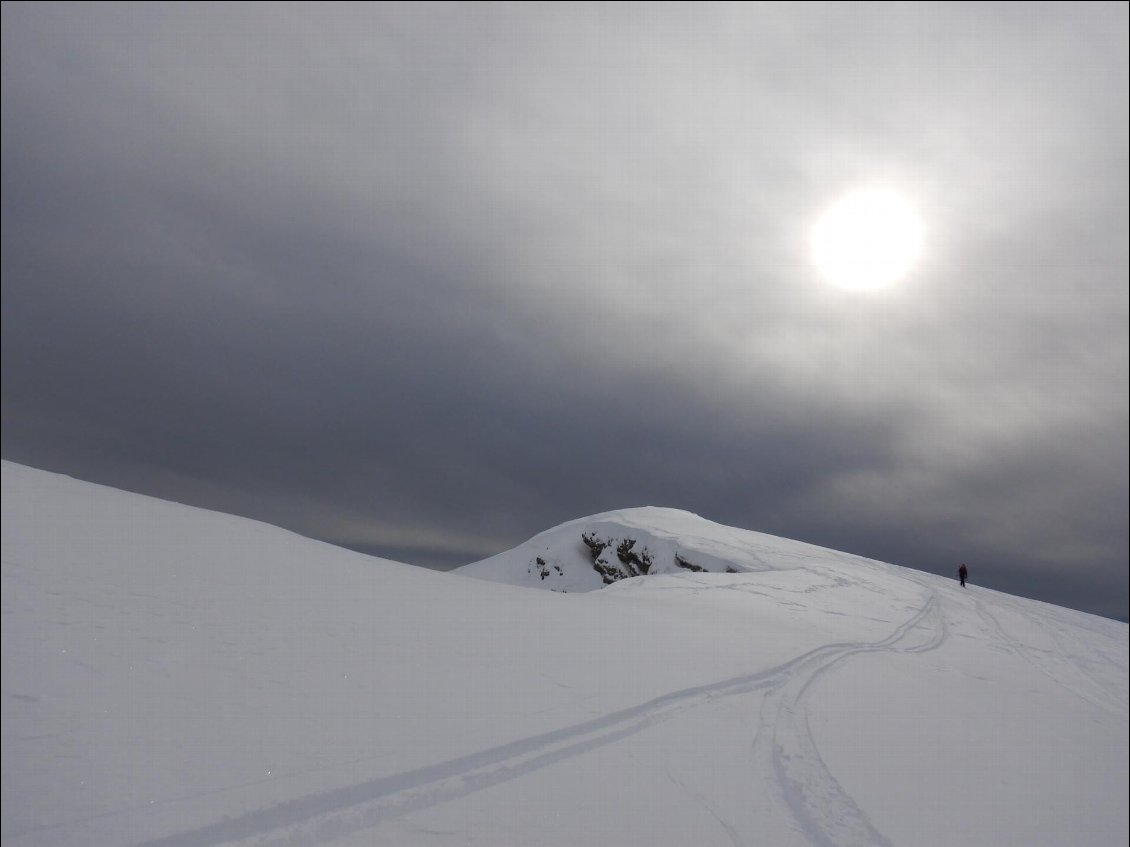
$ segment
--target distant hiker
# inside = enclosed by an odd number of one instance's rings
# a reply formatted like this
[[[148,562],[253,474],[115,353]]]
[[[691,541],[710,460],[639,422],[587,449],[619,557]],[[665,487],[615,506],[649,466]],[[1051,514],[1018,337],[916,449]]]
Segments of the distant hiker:
[[[961,587],[965,587],[968,574],[968,570],[965,564],[961,564],[959,568],[958,573],[960,580]]]

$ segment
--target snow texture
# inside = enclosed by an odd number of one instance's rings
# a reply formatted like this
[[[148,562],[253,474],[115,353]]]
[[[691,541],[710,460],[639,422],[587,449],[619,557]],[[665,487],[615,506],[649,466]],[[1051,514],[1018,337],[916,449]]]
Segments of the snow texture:
[[[254,522],[116,491],[4,462],[3,467],[2,841],[4,845],[393,845],[774,845],[1039,846],[1125,844],[1128,836],[1128,627],[1121,623],[984,589],[912,570],[716,524],[686,513],[652,507],[605,514],[560,526],[507,553],[449,575],[366,557]]]

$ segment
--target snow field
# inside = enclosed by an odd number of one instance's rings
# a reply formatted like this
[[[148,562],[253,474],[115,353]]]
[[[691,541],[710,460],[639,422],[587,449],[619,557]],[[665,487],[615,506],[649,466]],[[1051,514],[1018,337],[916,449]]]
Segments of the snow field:
[[[564,594],[426,570],[354,554],[257,523],[93,486],[5,462],[3,466],[3,844],[8,845],[388,844],[659,845],[1101,845],[1125,843],[1127,832],[1127,625],[811,546],[725,527],[674,510],[640,509],[594,517],[601,525],[732,563],[740,573],[672,572],[621,581],[599,591]],[[587,568],[578,520],[528,543]],[[481,569],[498,581],[529,578],[525,545]]]

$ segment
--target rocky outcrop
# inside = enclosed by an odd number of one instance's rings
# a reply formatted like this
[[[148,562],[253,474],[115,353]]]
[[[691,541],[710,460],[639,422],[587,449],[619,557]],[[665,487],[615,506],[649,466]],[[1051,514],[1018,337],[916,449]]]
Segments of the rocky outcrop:
[[[539,556],[530,564],[528,571],[530,574],[537,573],[543,581],[554,571],[561,577],[564,573],[560,565],[556,564],[551,565],[547,563],[545,559]]]
[[[601,538],[592,532],[582,533],[582,541],[589,550],[593,563],[594,570],[599,574],[606,585],[622,579],[646,575],[651,571],[653,564],[652,556],[646,547],[636,550],[637,540],[630,538]],[[615,562],[609,557],[608,550],[615,550]]]
[[[706,572],[705,568],[694,564],[682,556],[677,552],[674,557],[676,564],[681,568],[694,572]]]

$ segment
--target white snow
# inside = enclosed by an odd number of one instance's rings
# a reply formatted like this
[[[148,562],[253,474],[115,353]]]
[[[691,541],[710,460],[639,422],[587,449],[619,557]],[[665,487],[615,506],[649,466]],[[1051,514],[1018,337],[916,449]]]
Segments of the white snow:
[[[2,841],[4,845],[272,844],[421,845],[940,845],[1122,845],[1128,838],[1128,627],[1121,623],[988,590],[899,567],[720,525],[671,509],[626,510],[566,524],[466,572],[489,579],[444,574],[351,553],[258,523],[108,489],[4,462],[3,473]],[[581,532],[631,537],[664,566],[601,589]],[[547,592],[504,583],[546,584],[528,565],[539,556],[563,566]],[[676,551],[713,573],[666,566]]]

